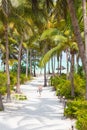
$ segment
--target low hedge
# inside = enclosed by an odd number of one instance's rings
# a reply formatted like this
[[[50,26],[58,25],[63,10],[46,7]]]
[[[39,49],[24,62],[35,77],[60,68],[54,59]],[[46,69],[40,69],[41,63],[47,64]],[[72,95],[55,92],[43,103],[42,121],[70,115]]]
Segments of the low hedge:
[[[87,130],[87,101],[83,100],[75,100],[73,101],[68,101],[67,103],[67,107],[65,109],[64,115],[70,118],[76,118],[77,122],[76,120],[76,128],[79,130]]]

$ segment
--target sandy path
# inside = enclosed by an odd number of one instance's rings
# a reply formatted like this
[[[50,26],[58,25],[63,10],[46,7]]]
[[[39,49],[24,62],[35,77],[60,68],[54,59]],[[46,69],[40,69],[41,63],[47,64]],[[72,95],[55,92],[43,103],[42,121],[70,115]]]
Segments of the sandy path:
[[[65,119],[63,115],[63,104],[61,103],[60,102],[55,95],[55,93],[56,92],[52,91],[51,87],[44,87],[43,90],[41,97],[37,92],[37,86],[43,84],[43,77],[38,77],[33,80],[34,81],[28,82],[24,85],[21,85],[21,88],[24,94],[27,95],[28,100],[24,101],[14,101],[11,103],[5,103],[5,110],[4,112],[0,112],[0,130],[71,130],[71,126],[73,123],[74,122],[69,119]]]

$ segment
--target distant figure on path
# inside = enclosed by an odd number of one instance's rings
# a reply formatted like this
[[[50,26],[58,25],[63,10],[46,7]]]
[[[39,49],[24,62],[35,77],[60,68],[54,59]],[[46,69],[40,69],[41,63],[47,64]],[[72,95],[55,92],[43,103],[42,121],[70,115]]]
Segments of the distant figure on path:
[[[42,86],[38,86],[38,90],[37,91],[41,97],[42,90]]]

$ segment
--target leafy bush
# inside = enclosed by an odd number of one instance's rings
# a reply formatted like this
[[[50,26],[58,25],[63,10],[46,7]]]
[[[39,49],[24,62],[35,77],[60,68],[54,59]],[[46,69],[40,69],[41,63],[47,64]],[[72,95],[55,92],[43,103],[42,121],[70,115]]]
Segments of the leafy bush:
[[[71,95],[71,81],[70,80],[66,80],[66,76],[64,75],[60,75],[62,76],[57,76],[51,77],[52,84],[54,89],[56,90],[56,94],[57,96],[59,92],[60,94],[60,95],[64,96],[69,99],[70,98],[71,99],[72,98]],[[76,99],[81,98],[83,98],[85,93],[85,82],[84,78],[81,78],[78,74],[74,74],[74,81],[75,93],[75,97]]]
[[[76,124],[76,128],[79,130],[87,130],[87,101],[83,100],[75,100],[73,101],[68,101],[67,104],[67,108],[66,106],[64,114],[68,117],[72,118],[76,118],[77,119]]]
[[[76,128],[79,130],[87,130],[87,110],[83,110],[85,111],[81,111],[79,116],[78,116],[76,124]]]
[[[87,109],[87,102],[84,100],[77,100],[71,101],[71,100],[67,102],[67,108],[65,110],[65,115],[69,117],[76,118],[81,115],[82,112]]]
[[[65,98],[71,98],[71,85],[69,80],[64,80],[63,83],[60,84],[62,85],[60,89],[60,94],[63,96],[65,96]]]
[[[80,75],[76,74],[74,76],[74,80],[75,92],[75,96],[79,98],[80,96],[80,98],[84,97],[85,93],[85,82],[84,78],[81,78]]]

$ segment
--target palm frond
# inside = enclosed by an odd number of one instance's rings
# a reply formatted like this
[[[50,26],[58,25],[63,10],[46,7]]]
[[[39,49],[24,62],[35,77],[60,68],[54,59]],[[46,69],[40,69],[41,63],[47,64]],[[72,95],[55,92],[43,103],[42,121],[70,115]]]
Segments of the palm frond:
[[[62,35],[54,35],[56,36],[52,36],[51,38],[53,41],[60,42],[67,42],[67,38]]]
[[[49,61],[51,57],[57,53],[58,54],[59,53],[60,55],[60,53],[63,49],[67,47],[65,43],[59,43],[57,46],[47,52],[43,57],[40,62],[40,66],[43,67],[44,67],[45,64]]]
[[[45,30],[42,34],[40,38],[40,40],[43,40],[48,38],[54,35],[60,34],[59,33],[58,29],[54,28],[50,28],[50,29]]]

